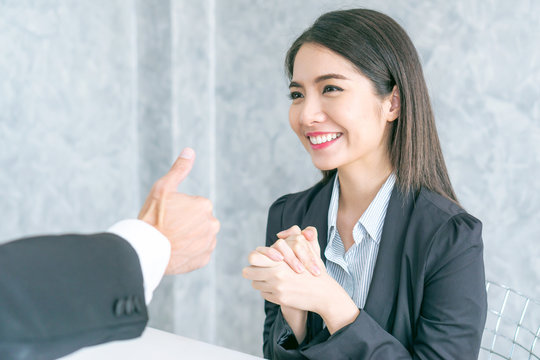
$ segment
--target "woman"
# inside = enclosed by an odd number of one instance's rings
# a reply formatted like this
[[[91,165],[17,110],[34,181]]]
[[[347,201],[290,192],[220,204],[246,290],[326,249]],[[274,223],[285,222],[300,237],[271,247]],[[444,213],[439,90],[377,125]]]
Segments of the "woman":
[[[281,197],[270,207],[267,230],[267,246],[250,253],[250,267],[244,269],[244,274],[265,299],[264,355],[274,359],[477,359],[486,314],[486,298],[480,222],[459,206],[446,170],[436,130],[427,90],[416,50],[404,30],[388,16],[371,10],[355,9],[324,14],[292,44],[286,59],[292,102],[289,114],[290,125],[310,155],[315,166],[323,171],[323,180],[306,191]]]

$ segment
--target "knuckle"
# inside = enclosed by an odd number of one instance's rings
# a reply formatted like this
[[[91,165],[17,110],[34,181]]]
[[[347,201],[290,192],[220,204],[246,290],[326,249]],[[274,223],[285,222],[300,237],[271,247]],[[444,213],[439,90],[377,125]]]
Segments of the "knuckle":
[[[216,232],[213,230],[212,226],[208,226],[205,231],[206,239],[207,243],[209,243],[213,241],[216,236]]]
[[[212,208],[212,202],[207,198],[200,196],[196,195],[191,197],[198,206],[198,208],[204,211],[208,211],[207,210]]]
[[[268,252],[268,248],[261,246],[260,246],[256,248],[255,251],[256,252],[266,255]]]
[[[298,258],[297,260],[296,256],[291,256],[286,258],[285,257],[285,261],[289,266],[291,268],[296,269],[296,268],[298,265]],[[281,274],[280,277],[281,281],[285,279],[285,274]],[[295,269],[294,271],[296,271]]]
[[[292,245],[292,249],[296,252],[296,251],[300,251],[304,250],[304,245],[302,243],[298,242],[294,242]]]
[[[277,288],[282,288],[283,286],[282,284],[285,279],[286,276],[284,272],[283,271],[279,271],[275,273],[275,278],[278,282]]]
[[[208,253],[210,253],[211,254],[215,249],[217,245],[217,240],[214,238],[211,242],[208,248]]]
[[[287,245],[286,241],[283,239],[279,239],[272,245],[278,248],[282,248]]]
[[[251,251],[249,255],[248,254],[248,259],[249,263],[253,263],[253,262],[256,258],[258,256],[257,251]]]
[[[212,222],[212,227],[215,233],[218,233],[221,227],[221,225],[220,221],[214,218]]]
[[[289,266],[293,266],[293,264],[295,257],[288,256],[284,256],[284,260]],[[276,274],[276,276],[278,279],[282,279],[283,276],[280,271]]]
[[[203,256],[202,263],[201,261],[202,266],[205,266],[210,262],[211,258],[211,254],[206,254],[208,255]]]
[[[203,199],[202,203],[203,202],[204,209],[208,211],[208,212],[212,212],[213,210],[213,206],[212,201],[206,198],[201,198]]]
[[[154,183],[152,192],[159,194],[163,193],[163,192],[165,189],[166,185],[166,181],[164,178],[160,178]]]

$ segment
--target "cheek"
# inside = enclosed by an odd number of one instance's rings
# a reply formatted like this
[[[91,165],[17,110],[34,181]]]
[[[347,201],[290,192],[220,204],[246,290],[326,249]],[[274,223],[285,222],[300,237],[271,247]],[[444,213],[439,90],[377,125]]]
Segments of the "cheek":
[[[362,106],[352,107],[344,107],[341,109],[341,113],[343,121],[343,125],[351,137],[356,138],[361,138],[362,143],[366,142],[377,141],[377,139],[381,137],[384,132],[386,125],[386,121],[381,118],[379,111],[370,104],[362,104]]]
[[[292,105],[289,110],[289,123],[292,130],[298,135],[299,135],[300,128],[300,124],[298,120],[298,112]]]

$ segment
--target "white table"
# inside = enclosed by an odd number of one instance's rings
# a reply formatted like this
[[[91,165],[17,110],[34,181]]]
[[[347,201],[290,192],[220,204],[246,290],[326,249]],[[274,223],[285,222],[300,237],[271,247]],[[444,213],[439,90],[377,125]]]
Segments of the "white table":
[[[162,360],[197,359],[244,360],[262,359],[261,358],[228,349],[183,337],[174,334],[151,328],[146,328],[142,336],[136,339],[121,341],[117,341],[85,348],[60,359],[65,360],[117,360],[122,359],[139,360],[158,359]]]

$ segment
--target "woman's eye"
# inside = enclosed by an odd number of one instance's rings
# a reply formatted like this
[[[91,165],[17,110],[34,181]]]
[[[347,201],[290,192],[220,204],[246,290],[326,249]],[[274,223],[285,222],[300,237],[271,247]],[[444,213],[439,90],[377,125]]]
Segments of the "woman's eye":
[[[295,91],[291,92],[290,91],[289,98],[292,100],[298,99],[304,96],[299,92]]]
[[[344,90],[336,86],[330,85],[326,85],[323,90],[323,94],[329,92],[342,91]]]

